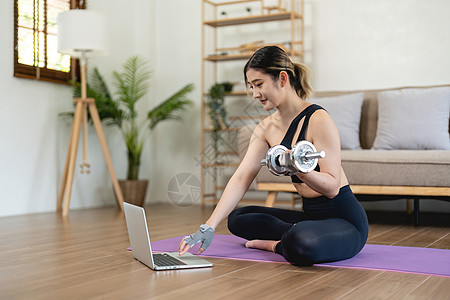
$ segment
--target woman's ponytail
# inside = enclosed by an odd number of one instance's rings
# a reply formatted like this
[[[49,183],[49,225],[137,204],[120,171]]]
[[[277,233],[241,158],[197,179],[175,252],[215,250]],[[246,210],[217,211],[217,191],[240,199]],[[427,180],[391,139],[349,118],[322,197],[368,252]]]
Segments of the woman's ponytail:
[[[313,92],[313,90],[310,84],[309,80],[310,76],[310,72],[309,68],[305,65],[300,63],[292,63],[294,64],[296,81],[297,81],[296,88],[297,86],[299,87],[295,89],[298,95],[301,99],[305,100],[311,96]]]

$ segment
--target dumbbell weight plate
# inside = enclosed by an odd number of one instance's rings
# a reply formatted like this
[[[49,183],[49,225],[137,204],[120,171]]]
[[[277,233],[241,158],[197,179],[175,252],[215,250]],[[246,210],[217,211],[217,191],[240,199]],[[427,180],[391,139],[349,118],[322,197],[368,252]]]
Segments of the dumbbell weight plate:
[[[318,158],[310,159],[305,159],[305,155],[309,153],[313,153],[317,152],[315,146],[309,141],[304,140],[299,142],[292,148],[291,155],[291,159],[292,161],[300,172],[306,173],[310,172],[316,168],[318,162]]]
[[[279,155],[284,152],[288,150],[288,148],[282,145],[276,145],[269,149],[266,155],[266,164],[270,172],[275,175],[280,176],[286,175],[288,172],[284,167],[280,166],[278,161],[276,160]]]

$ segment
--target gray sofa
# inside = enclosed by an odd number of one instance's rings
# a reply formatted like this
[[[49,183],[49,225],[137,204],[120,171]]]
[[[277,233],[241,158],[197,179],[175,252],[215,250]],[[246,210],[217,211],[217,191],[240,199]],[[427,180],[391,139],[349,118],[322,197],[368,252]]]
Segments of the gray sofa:
[[[359,200],[414,199],[414,223],[419,224],[419,199],[433,199],[450,200],[450,152],[449,127],[450,85],[444,86],[404,88],[381,90],[342,92],[317,92],[310,101],[323,106],[334,119],[340,133],[342,153],[342,165],[352,188]],[[262,168],[251,188],[260,191],[268,191],[265,206],[273,206],[279,192],[296,192],[288,177],[278,177],[271,174],[266,168]],[[245,154],[250,136],[254,126],[241,128],[239,135],[239,153],[241,157]]]

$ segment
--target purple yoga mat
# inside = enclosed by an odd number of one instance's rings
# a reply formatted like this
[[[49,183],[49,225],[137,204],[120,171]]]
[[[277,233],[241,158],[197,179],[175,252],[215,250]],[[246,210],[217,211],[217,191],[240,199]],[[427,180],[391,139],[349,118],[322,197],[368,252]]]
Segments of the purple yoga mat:
[[[375,245],[367,244],[359,254],[352,258],[336,262],[328,263],[316,264],[316,266],[321,266],[364,269],[393,271],[450,277],[450,250],[428,248],[410,247]],[[267,251],[246,248],[245,245],[246,240],[232,235],[222,235],[216,234],[212,245],[200,256],[270,262],[287,263],[287,261],[280,255]],[[156,252],[176,252],[182,237],[176,237],[174,238],[152,242],[152,250]],[[195,254],[200,246],[198,244],[188,251]]]

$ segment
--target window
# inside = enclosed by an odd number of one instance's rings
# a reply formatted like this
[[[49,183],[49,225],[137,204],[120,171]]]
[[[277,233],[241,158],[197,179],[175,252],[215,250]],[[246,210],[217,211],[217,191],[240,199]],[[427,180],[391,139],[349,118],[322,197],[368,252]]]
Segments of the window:
[[[57,26],[56,22],[58,13],[74,8],[85,8],[85,1],[81,0],[15,0],[14,11],[15,22],[14,31],[14,76],[25,78],[56,82],[67,83],[69,79],[75,79],[76,61],[71,59],[70,56],[60,54],[57,50]]]

